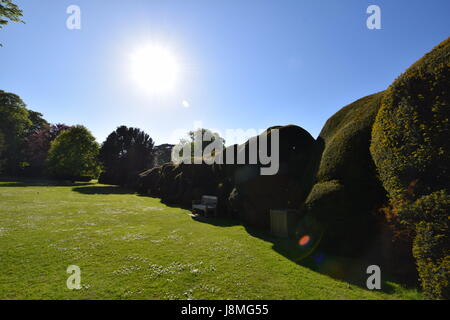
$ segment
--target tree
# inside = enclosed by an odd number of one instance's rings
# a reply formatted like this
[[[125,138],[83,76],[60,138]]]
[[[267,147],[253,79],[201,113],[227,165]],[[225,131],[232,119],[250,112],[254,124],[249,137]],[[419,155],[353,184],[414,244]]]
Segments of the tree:
[[[47,168],[48,172],[52,177],[62,179],[69,179],[73,181],[80,179],[84,179],[87,177],[96,178],[100,171],[100,167],[98,161],[99,146],[89,130],[83,126],[78,125],[62,132],[51,144],[47,160]]]
[[[29,118],[32,124],[31,125],[28,129],[28,135],[30,135],[49,125],[49,123],[43,118],[41,113],[30,110],[28,110],[29,116]]]
[[[211,142],[218,141],[223,145],[225,144],[225,141],[219,134],[208,129],[201,128],[194,131],[189,131],[188,135],[194,148],[197,144],[201,144],[201,150],[204,151],[205,149]]]
[[[5,173],[12,175],[16,175],[19,171],[21,162],[23,159],[22,150],[24,139],[29,129],[32,125],[32,122],[29,117],[29,112],[21,98],[17,95],[0,90],[0,129],[3,133],[6,146],[6,150],[2,155],[2,159],[5,163]]]
[[[171,161],[171,153],[174,146],[173,144],[161,144],[163,145],[155,146],[154,149],[153,164],[154,166],[158,166]]]
[[[5,25],[6,25],[10,22],[23,22],[21,18],[22,18],[23,14],[22,10],[15,4],[10,0],[0,0],[0,30]],[[2,46],[0,43],[0,47]]]
[[[100,179],[102,183],[123,185],[127,183],[128,178],[132,175],[139,173],[151,167],[153,158],[153,151],[154,143],[152,139],[149,135],[137,128],[121,126],[109,135],[100,150],[99,158],[103,165],[104,169]]]
[[[26,105],[18,95],[0,90],[0,128],[3,132],[4,146],[4,150],[0,156],[0,160],[4,165],[4,173],[11,175],[26,174],[30,166],[29,159],[29,153],[27,154],[28,144],[27,140],[37,132],[49,126],[48,122],[43,118],[41,113],[27,109]],[[49,145],[45,151],[48,152]]]
[[[225,141],[219,134],[208,129],[201,128],[194,131],[189,131],[187,135],[189,139],[180,139],[180,141],[173,149],[173,151],[177,157],[181,157],[180,161],[189,157],[189,155],[184,155],[184,150],[190,150],[190,154],[191,160],[196,156],[195,154],[196,150],[201,151],[202,157],[205,150],[207,146],[213,143],[224,148]],[[211,155],[214,156],[214,154]]]
[[[26,175],[31,176],[41,176],[44,172],[45,164],[52,141],[63,131],[71,128],[69,126],[62,124],[44,124],[38,129],[29,130],[32,132],[25,138],[25,145],[24,149],[25,159],[28,164]]]

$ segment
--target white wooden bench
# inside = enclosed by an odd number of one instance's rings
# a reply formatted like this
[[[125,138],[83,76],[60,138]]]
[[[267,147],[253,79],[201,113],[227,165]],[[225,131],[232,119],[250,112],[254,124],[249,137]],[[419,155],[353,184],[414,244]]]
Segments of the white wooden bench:
[[[196,211],[203,212],[205,216],[208,216],[208,212],[212,211],[214,216],[218,215],[217,214],[217,207],[218,197],[214,196],[203,195],[201,198],[200,202],[196,201],[192,201],[192,211],[194,212]]]

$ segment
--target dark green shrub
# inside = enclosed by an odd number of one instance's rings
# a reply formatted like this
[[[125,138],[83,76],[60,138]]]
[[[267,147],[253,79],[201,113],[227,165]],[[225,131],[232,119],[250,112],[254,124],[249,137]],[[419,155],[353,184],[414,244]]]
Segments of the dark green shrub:
[[[217,179],[213,170],[213,166],[204,163],[200,164],[188,164],[182,163],[176,166],[177,174],[175,178],[175,192],[172,201],[189,207],[192,203],[192,200],[200,200],[202,195],[217,195]]]
[[[159,190],[160,196],[163,201],[169,202],[173,202],[172,200],[174,197],[176,192],[175,187],[175,178],[179,171],[177,166],[171,163],[167,163],[162,166],[160,178],[159,183]]]
[[[317,181],[324,181],[336,179],[344,181],[354,182],[356,180],[361,180],[374,179],[374,166],[369,152],[371,131],[375,118],[380,106],[383,91],[358,100],[340,110],[327,121],[319,136],[324,142],[324,147],[317,176]]]
[[[150,189],[151,193],[159,196],[166,202],[190,206],[192,200],[199,200],[202,195],[215,195],[219,197],[219,215],[238,215],[244,222],[267,230],[269,226],[269,209],[274,208],[298,208],[306,197],[311,185],[312,176],[309,169],[311,162],[310,156],[315,146],[315,141],[308,132],[299,127],[291,125],[282,127],[275,127],[279,129],[280,155],[280,165],[278,174],[270,176],[261,176],[260,172],[261,164],[250,165],[244,164],[218,164],[208,165],[204,163],[200,164],[165,164],[159,169],[150,170],[140,174],[139,188],[145,192]],[[239,153],[245,153],[245,158],[248,162],[249,142],[229,147],[235,149],[234,158],[235,163]],[[271,132],[269,128],[264,134],[271,136]],[[226,163],[226,152],[224,156]]]
[[[161,171],[162,167],[158,166],[143,172],[139,174],[139,179],[138,186],[137,188],[140,193],[147,194],[155,196],[159,196],[159,190],[158,185],[161,174]]]
[[[311,186],[311,175],[309,175],[310,159],[315,146],[315,139],[304,129],[294,125],[271,127],[260,135],[267,135],[268,150],[271,150],[271,139],[272,129],[279,129],[279,171],[273,175],[261,175],[261,163],[253,165],[235,165],[228,171],[233,176],[229,179],[234,184],[235,190],[230,197],[233,203],[233,207],[239,218],[247,224],[266,230],[270,230],[270,209],[298,209],[306,197]],[[247,142],[237,147],[238,152],[246,154],[248,160],[249,146],[249,140]]]
[[[308,196],[305,202],[305,208],[309,214],[315,217],[315,220],[320,221],[323,226],[329,225],[345,213],[343,209],[345,204],[344,187],[340,184],[338,180],[331,180],[315,184]]]
[[[323,229],[322,246],[337,254],[354,255],[361,255],[377,235],[374,212],[384,201],[384,191],[376,176],[375,167],[371,158],[369,149],[371,129],[380,105],[383,92],[381,92],[361,99],[341,109],[327,121],[317,140],[315,149],[312,157],[317,164],[310,166],[311,170],[316,176],[316,182],[303,206],[302,211],[309,219],[314,219]]]
[[[392,204],[397,210],[401,220],[415,230],[417,235],[414,241],[414,255],[417,261],[421,282],[426,294],[432,298],[449,298],[449,238],[448,225],[450,208],[448,204],[450,173],[450,127],[449,123],[450,115],[450,37],[414,64],[389,87],[383,99],[382,105],[373,126],[371,152],[384,186],[388,192]]]
[[[414,202],[409,210],[405,210],[404,215],[420,215],[417,219],[421,221],[416,224],[416,236],[414,240],[413,252],[416,259],[421,282],[424,290],[430,298],[438,299],[450,297],[450,271],[449,236],[450,232],[449,228],[448,217],[450,210],[450,195],[442,190],[420,198]]]

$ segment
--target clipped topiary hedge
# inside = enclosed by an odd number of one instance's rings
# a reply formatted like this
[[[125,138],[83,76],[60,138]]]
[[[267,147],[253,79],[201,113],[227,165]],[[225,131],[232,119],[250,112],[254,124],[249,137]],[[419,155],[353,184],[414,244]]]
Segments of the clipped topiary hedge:
[[[297,209],[305,199],[312,185],[311,156],[316,147],[315,139],[306,131],[298,126],[290,125],[269,128],[261,134],[271,136],[271,129],[279,129],[279,169],[276,175],[261,175],[260,170],[264,165],[260,163],[254,164],[190,164],[182,163],[178,164],[168,163],[141,173],[136,184],[139,191],[160,197],[164,201],[170,203],[190,206],[192,200],[200,200],[202,195],[214,195],[219,197],[219,214],[238,217],[247,224],[264,229],[269,230],[269,213],[272,208],[286,208]],[[229,146],[234,149],[235,163],[238,156],[244,153],[247,163],[249,158],[249,140],[245,144]],[[227,153],[222,154],[225,160]],[[270,136],[268,142],[270,151]]]
[[[269,210],[275,208],[301,208],[298,226],[298,235],[308,235],[315,249],[317,243],[327,252],[339,255],[364,257],[376,261],[386,275],[395,274],[408,280],[417,278],[416,272],[410,272],[414,265],[412,252],[416,259],[422,285],[427,295],[432,298],[448,298],[450,266],[449,249],[449,214],[450,210],[449,175],[449,98],[450,40],[446,40],[405,72],[386,90],[358,100],[340,110],[327,121],[318,138],[314,140],[308,132],[294,125],[273,127],[265,131],[262,135],[271,135],[271,129],[280,129],[280,165],[278,173],[272,176],[260,176],[261,164],[232,164],[196,165],[168,163],[140,174],[136,184],[141,191],[160,197],[167,202],[189,206],[191,201],[205,194],[217,195],[219,199],[219,212],[239,218],[247,224],[267,230],[270,224]],[[249,143],[227,147],[235,150],[234,156],[245,154],[248,159]],[[400,231],[408,236],[395,241]],[[226,153],[217,155],[226,157]]]
[[[449,249],[450,245],[449,224],[450,203],[449,199],[450,169],[450,89],[450,38],[440,44],[414,64],[387,89],[373,128],[371,152],[383,184],[389,195],[392,204],[398,212],[400,219],[416,231],[413,252],[417,262],[422,285],[429,298],[449,298],[449,284],[450,266]]]
[[[137,190],[138,188],[138,192],[155,196],[159,196],[159,181],[161,173],[162,167],[158,166],[151,169],[145,171],[139,174],[139,180]]]
[[[302,210],[307,219],[314,219],[323,229],[324,233],[321,246],[336,253],[348,255],[359,255],[367,248],[377,235],[376,222],[374,212],[385,200],[385,192],[377,178],[374,164],[369,152],[371,129],[381,103],[383,91],[358,100],[340,110],[327,121],[318,138],[315,158],[317,162],[316,169],[316,182],[304,204]]]
[[[270,230],[270,209],[298,209],[306,197],[311,187],[310,162],[315,145],[315,140],[307,131],[300,127],[292,125],[267,128],[260,136],[267,135],[268,149],[270,148],[272,129],[279,129],[279,167],[277,173],[273,175],[261,175],[260,171],[262,164],[233,165],[228,171],[230,178],[234,185],[233,193],[229,196],[232,211],[243,221],[249,225],[265,230]],[[249,141],[236,147],[239,153],[245,153],[248,160],[249,146]]]
[[[369,177],[367,175],[374,171],[374,166],[369,151],[371,131],[375,118],[381,104],[381,100],[384,92],[380,92],[360,99],[341,109],[327,121],[319,136],[319,140],[324,141],[324,148],[317,176],[318,181],[324,181],[336,179],[351,182],[357,180],[364,180],[373,179],[373,175]]]

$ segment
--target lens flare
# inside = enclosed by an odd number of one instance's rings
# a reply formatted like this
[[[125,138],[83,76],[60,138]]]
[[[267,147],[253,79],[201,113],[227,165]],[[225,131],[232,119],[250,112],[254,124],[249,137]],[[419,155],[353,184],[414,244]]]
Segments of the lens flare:
[[[319,264],[323,262],[325,258],[325,255],[323,253],[319,253],[314,256],[314,261]]]
[[[311,239],[309,235],[305,235],[303,236],[299,239],[298,244],[301,246],[305,246],[309,243]]]

